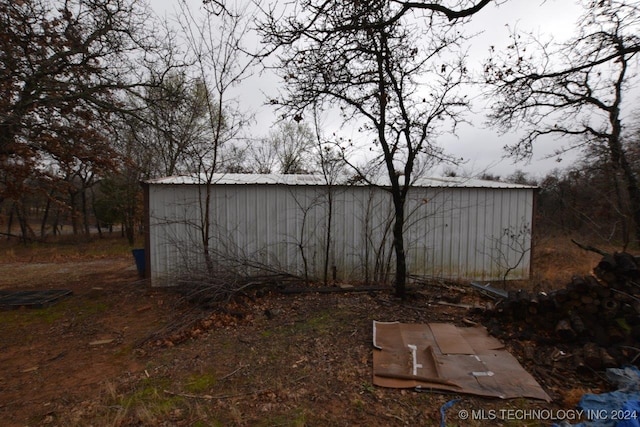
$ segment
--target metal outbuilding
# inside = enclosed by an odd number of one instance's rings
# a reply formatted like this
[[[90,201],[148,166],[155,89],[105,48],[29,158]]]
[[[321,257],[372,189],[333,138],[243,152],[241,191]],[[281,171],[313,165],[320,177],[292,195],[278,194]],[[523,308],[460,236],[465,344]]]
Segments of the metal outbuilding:
[[[146,234],[146,274],[154,286],[171,286],[177,278],[205,268],[203,236],[205,228],[209,228],[209,254],[219,266],[227,262],[256,270],[281,271],[317,280],[328,278],[340,281],[369,282],[382,281],[391,277],[394,264],[392,244],[393,209],[389,192],[383,186],[357,185],[327,185],[323,176],[295,175],[217,174],[207,180],[199,176],[170,177],[145,182]],[[534,199],[537,187],[456,177],[452,178],[423,178],[416,181],[409,192],[406,207],[405,247],[409,274],[413,276],[474,280],[527,279],[530,273]]]

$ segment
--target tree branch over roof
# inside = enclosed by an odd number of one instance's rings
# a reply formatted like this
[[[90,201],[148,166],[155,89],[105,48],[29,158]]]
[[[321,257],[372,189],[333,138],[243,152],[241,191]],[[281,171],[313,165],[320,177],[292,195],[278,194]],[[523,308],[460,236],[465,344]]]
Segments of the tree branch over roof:
[[[402,5],[400,11],[388,21],[395,21],[401,18],[406,12],[413,10],[428,10],[443,14],[451,21],[473,15],[478,12],[490,3],[498,4],[499,2],[495,0],[482,0],[467,7],[465,3],[461,3],[459,9],[455,9],[454,7],[447,7],[437,3],[409,2],[396,2]]]
[[[396,294],[404,297],[406,274],[404,239],[405,203],[409,189],[422,167],[448,159],[437,143],[437,137],[463,121],[463,113],[470,106],[461,88],[468,80],[464,57],[458,49],[466,37],[454,21],[458,17],[470,16],[494,1],[484,0],[477,2],[457,1],[458,9],[445,7],[441,4],[390,0],[355,1],[333,0],[303,0],[292,3],[297,7],[288,15],[278,15],[271,9],[258,29],[270,51],[278,53],[275,67],[285,82],[282,95],[271,102],[286,114],[302,117],[304,109],[321,110],[325,108],[338,110],[343,123],[355,124],[360,135],[355,144],[376,156],[361,166],[347,159],[355,142],[336,136],[332,142],[338,146],[347,164],[355,167],[356,175],[367,180],[366,171],[371,171],[371,165],[382,166],[376,173],[386,175],[394,208],[393,245],[396,258]],[[426,25],[416,16],[409,16],[409,12],[419,9],[429,11]]]

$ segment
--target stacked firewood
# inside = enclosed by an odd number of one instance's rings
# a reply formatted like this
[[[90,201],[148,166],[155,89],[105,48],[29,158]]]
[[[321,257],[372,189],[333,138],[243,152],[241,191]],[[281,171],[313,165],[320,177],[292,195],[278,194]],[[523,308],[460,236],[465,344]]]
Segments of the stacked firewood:
[[[539,343],[572,345],[573,363],[577,369],[599,369],[637,362],[640,357],[640,295],[640,271],[638,259],[627,253],[616,253],[611,255],[605,254],[594,270],[595,276],[576,277],[564,288],[549,292],[533,293],[521,290],[509,292],[509,296],[500,302],[488,313],[494,320],[498,320],[503,329],[516,328],[531,334]]]

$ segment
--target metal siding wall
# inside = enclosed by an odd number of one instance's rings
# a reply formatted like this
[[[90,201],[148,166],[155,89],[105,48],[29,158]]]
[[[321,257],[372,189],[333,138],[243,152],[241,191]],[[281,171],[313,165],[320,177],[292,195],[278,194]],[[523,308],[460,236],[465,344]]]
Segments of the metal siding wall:
[[[184,262],[189,261],[191,257],[181,252],[183,246],[197,237],[190,234],[191,227],[180,218],[194,218],[194,189],[185,186],[173,187],[161,187],[151,185],[150,190],[150,228],[150,259],[152,271],[152,282],[157,285],[171,285],[170,278],[177,275],[184,266]]]
[[[457,241],[458,243],[457,248],[459,255],[459,263],[460,273],[465,277],[470,277],[469,274],[472,270],[469,265],[472,259],[468,251],[469,243],[469,220],[468,215],[462,215],[466,205],[468,205],[470,192],[458,191],[454,193],[458,196],[456,200],[458,208],[460,211],[458,215],[458,232]]]
[[[478,245],[478,237],[480,220],[480,216],[478,210],[479,195],[480,191],[477,189],[470,189],[468,193],[468,206],[469,212],[467,215],[469,231],[469,241],[467,249],[467,252],[471,260],[468,266],[470,277],[474,277],[478,275],[479,267],[481,265],[482,259]]]
[[[500,216],[500,221],[495,224],[490,235],[487,230],[487,239],[492,242],[492,250],[493,258],[489,260],[492,264],[491,273],[487,279],[494,280],[502,279],[508,269],[512,269],[507,278],[515,278],[528,277],[530,265],[530,257],[533,198],[533,191],[521,191],[510,189],[500,191],[501,199],[495,210]]]
[[[410,191],[407,203],[406,251],[409,273],[424,276],[493,280],[501,278],[504,271],[497,261],[503,255],[509,263],[515,263],[521,254],[511,249],[505,240],[504,230],[520,230],[524,221],[531,228],[533,197],[533,189],[415,188]],[[304,248],[309,275],[318,280],[323,278],[328,212],[326,187],[315,186],[251,185],[219,185],[212,188],[212,250],[302,275],[305,269],[299,246]],[[396,256],[392,254],[391,215],[393,211],[389,193],[364,187],[334,187],[329,269],[335,266],[339,280],[372,281],[377,257],[390,262],[393,270]],[[194,185],[150,185],[150,259],[154,285],[170,284],[171,278],[203,262],[199,226],[200,222],[199,201],[205,197],[205,187]],[[528,252],[509,278],[527,278],[529,273],[530,258]],[[530,246],[532,236],[524,234],[522,242]]]
[[[530,262],[530,253],[520,259],[522,254],[508,237],[515,233],[519,242],[529,248],[531,244],[531,234],[518,235],[524,224],[530,229],[532,217],[533,190],[453,188],[444,190],[440,189],[412,189],[413,195],[410,204],[414,212],[408,220],[406,247],[411,274],[455,278],[470,278],[492,280],[501,279],[506,269],[515,265],[520,260],[520,265],[510,273],[508,278],[527,278]],[[424,207],[415,208],[422,198],[428,200]]]
[[[490,217],[491,220],[485,230],[485,252],[484,262],[490,265],[489,272],[489,277],[495,277],[499,275],[500,257],[504,255],[504,250],[500,242],[500,238],[502,235],[505,224],[501,222],[502,202],[502,196],[504,192],[500,192],[500,194],[490,194],[485,190],[484,198],[487,200],[487,206],[485,206],[485,215]]]
[[[364,192],[362,188],[355,188],[351,191],[346,191],[342,188],[333,188],[332,200],[333,204],[332,212],[331,243],[329,265],[329,278],[332,277],[332,270],[334,266],[338,280],[356,280],[363,275],[363,261],[360,251],[365,248],[362,243],[363,232],[362,228],[363,212],[360,208],[362,205]],[[319,248],[319,258],[323,268],[324,258],[323,249]],[[325,236],[321,243],[327,241]],[[324,224],[328,221],[326,217]]]

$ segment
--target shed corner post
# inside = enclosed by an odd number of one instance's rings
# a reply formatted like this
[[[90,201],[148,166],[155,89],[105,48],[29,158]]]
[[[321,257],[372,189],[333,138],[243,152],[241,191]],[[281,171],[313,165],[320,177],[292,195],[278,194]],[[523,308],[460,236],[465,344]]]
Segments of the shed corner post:
[[[144,278],[149,280],[151,277],[151,259],[150,224],[150,184],[146,182],[140,182],[143,189],[143,225],[145,265]]]
[[[540,187],[536,187],[532,189],[532,207],[531,226],[530,249],[529,274],[529,279],[532,279],[534,276],[534,260],[535,242],[534,240],[536,235],[537,221],[536,222],[537,211],[538,197],[541,190]]]

